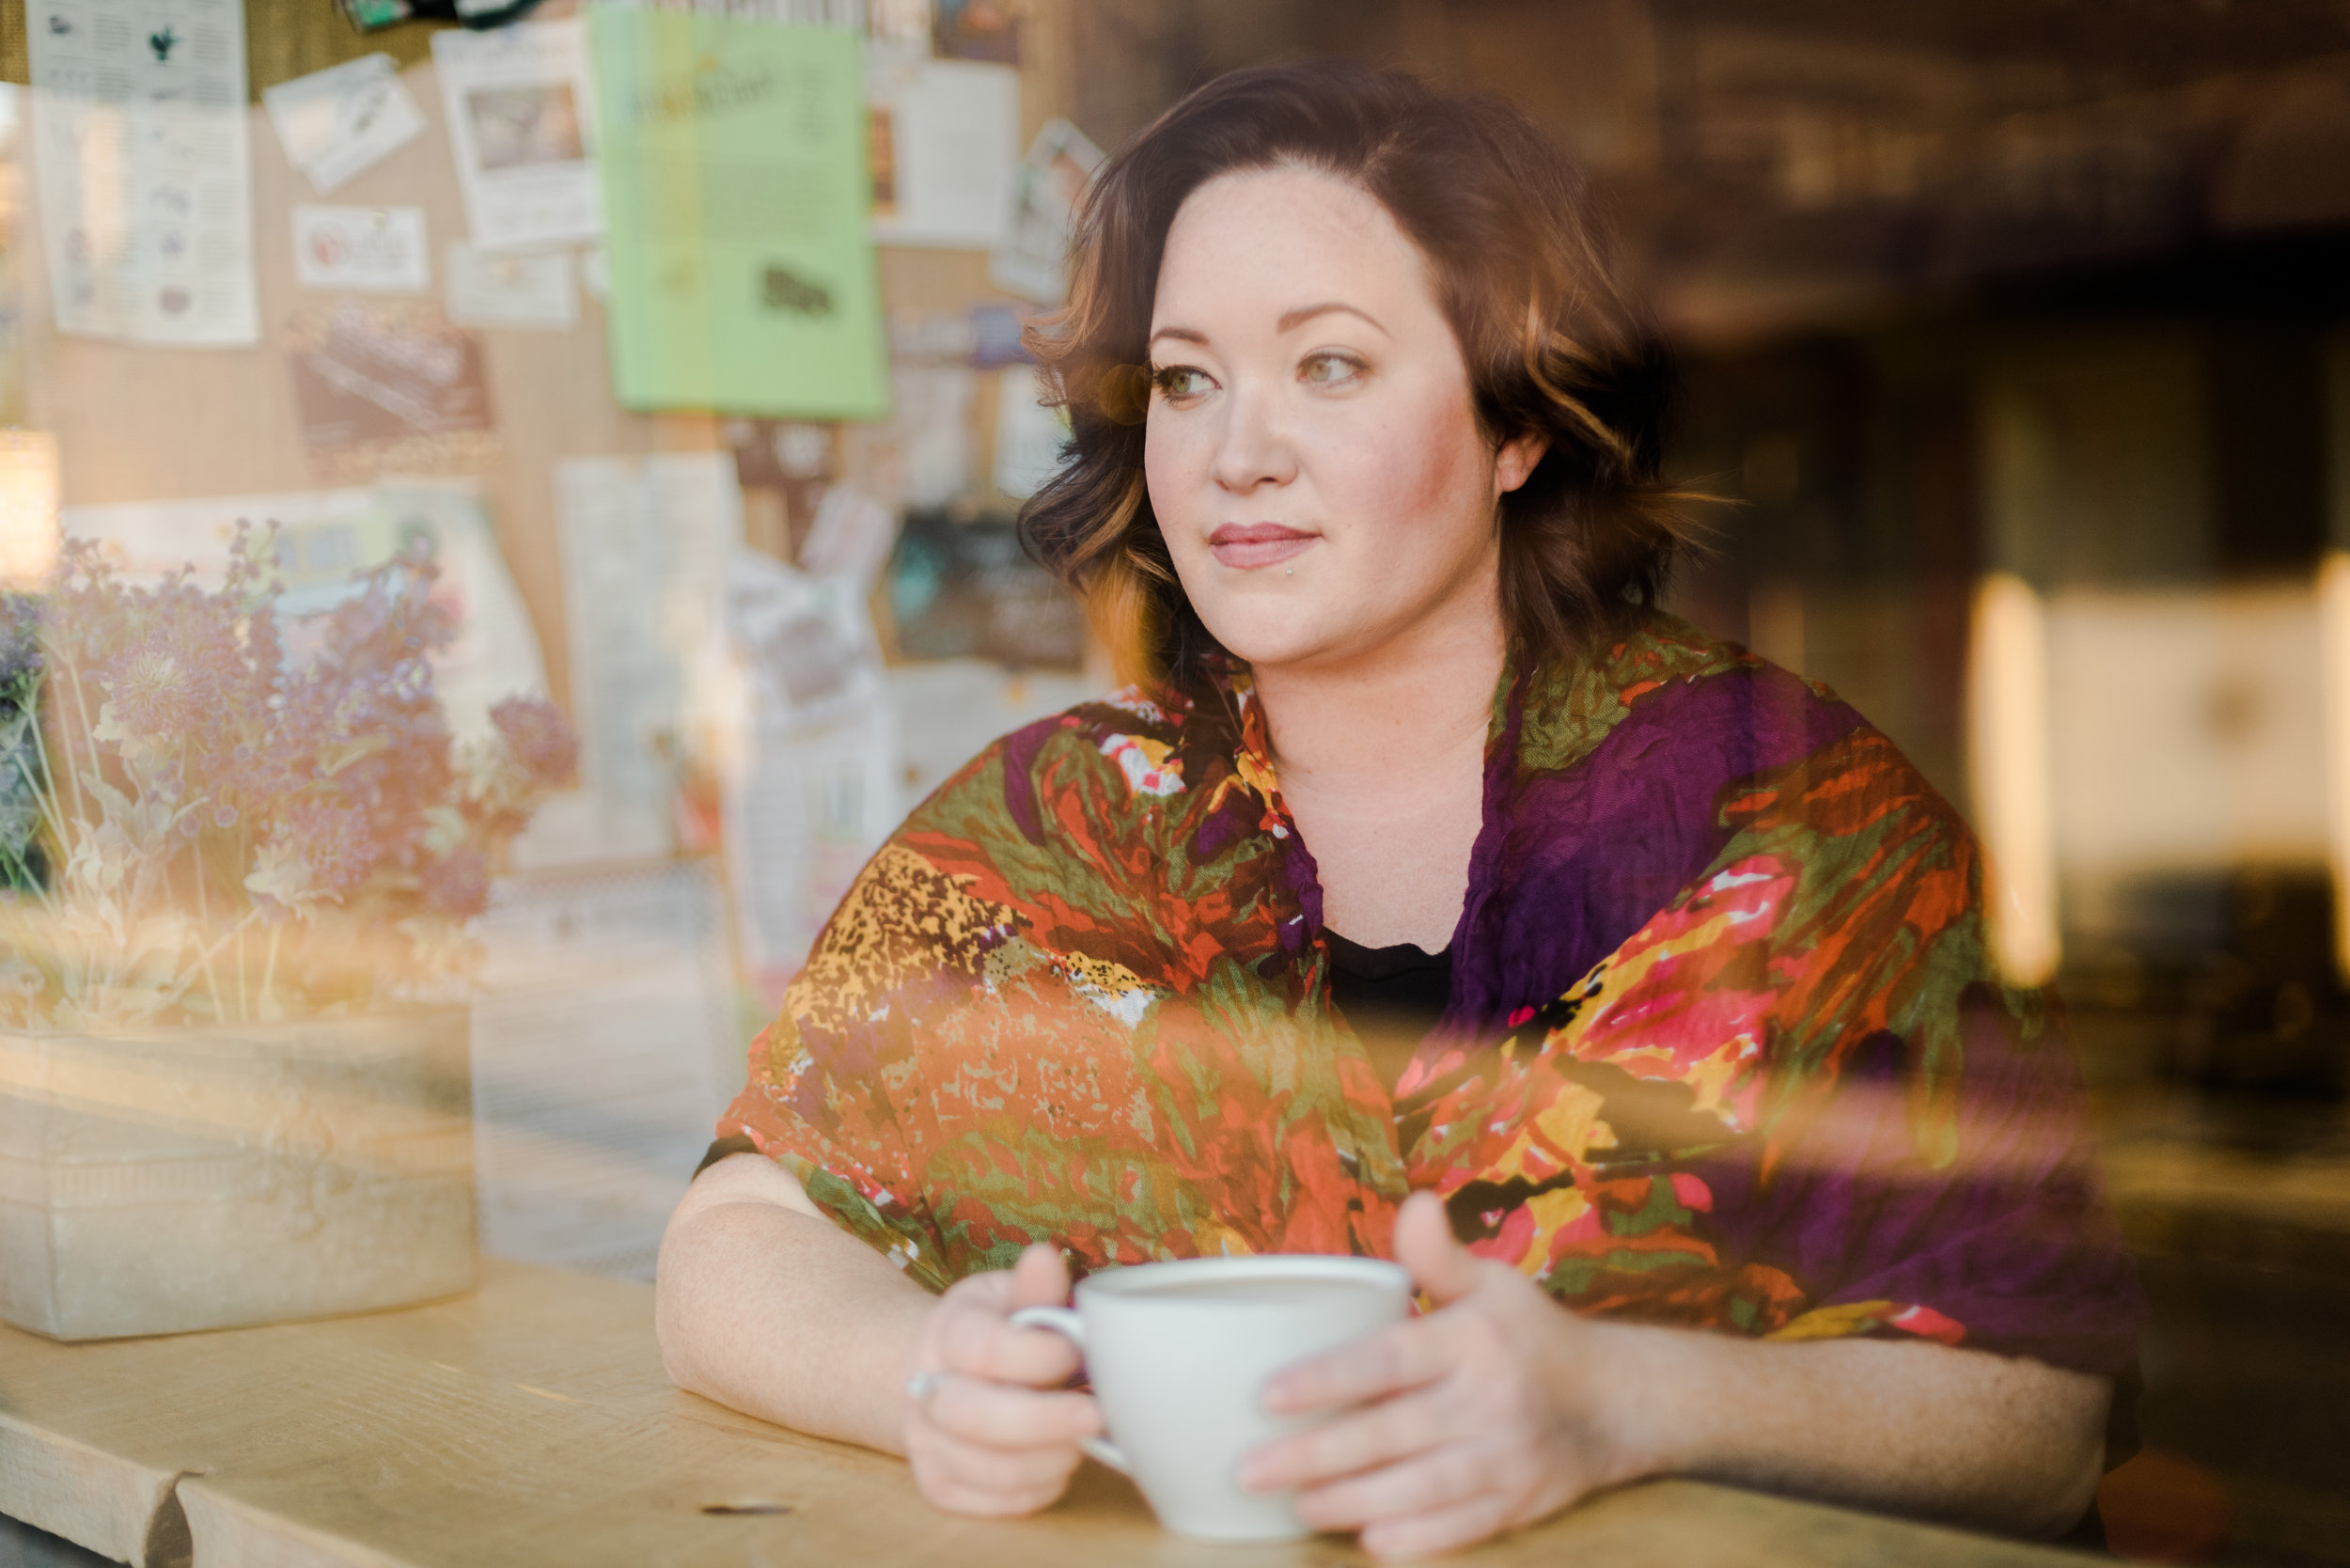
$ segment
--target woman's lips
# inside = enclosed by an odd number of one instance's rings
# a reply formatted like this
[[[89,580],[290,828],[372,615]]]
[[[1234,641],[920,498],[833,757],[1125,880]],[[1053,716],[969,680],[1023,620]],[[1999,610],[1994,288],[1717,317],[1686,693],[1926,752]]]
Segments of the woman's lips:
[[[1229,568],[1250,570],[1275,565],[1292,559],[1319,540],[1319,535],[1272,524],[1223,525],[1210,538],[1211,550],[1219,563]]]

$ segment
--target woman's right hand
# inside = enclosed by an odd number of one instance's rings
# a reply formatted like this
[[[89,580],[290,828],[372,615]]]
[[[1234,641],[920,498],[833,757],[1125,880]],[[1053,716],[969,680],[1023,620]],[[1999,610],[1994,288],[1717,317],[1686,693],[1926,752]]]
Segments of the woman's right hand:
[[[1037,1244],[1026,1248],[1013,1268],[970,1276],[952,1286],[924,1319],[911,1362],[904,1448],[919,1488],[932,1504],[959,1513],[997,1516],[1026,1514],[1058,1499],[1081,1458],[1077,1440],[1103,1431],[1093,1397],[1063,1387],[1079,1370],[1078,1353],[1063,1337],[1044,1329],[1013,1327],[1008,1318],[1021,1307],[1066,1304],[1071,1281],[1058,1251]]]

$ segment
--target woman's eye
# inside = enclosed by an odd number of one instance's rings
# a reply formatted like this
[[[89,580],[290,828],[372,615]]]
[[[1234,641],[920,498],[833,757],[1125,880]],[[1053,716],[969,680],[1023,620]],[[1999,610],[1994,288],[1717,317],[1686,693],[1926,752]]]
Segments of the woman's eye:
[[[1152,377],[1154,387],[1167,399],[1182,399],[1198,395],[1209,389],[1214,384],[1204,371],[1193,367],[1170,366],[1156,370]]]
[[[1350,355],[1336,353],[1324,353],[1310,356],[1303,362],[1300,372],[1301,379],[1311,384],[1332,385],[1344,384],[1357,378],[1365,368],[1361,362]]]

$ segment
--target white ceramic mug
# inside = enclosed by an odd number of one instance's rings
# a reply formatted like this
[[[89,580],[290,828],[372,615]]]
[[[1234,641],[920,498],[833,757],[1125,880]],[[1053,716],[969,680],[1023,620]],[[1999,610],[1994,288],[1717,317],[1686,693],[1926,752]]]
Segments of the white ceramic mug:
[[[1184,1536],[1221,1541],[1280,1540],[1308,1535],[1287,1493],[1250,1494],[1236,1481],[1239,1463],[1255,1447],[1322,1418],[1274,1419],[1262,1410],[1262,1392],[1274,1372],[1406,1316],[1411,1291],[1407,1271],[1388,1262],[1336,1256],[1274,1255],[1141,1264],[1096,1273],[1076,1285],[1074,1309],[1035,1306],[1013,1313],[1013,1324],[1057,1330],[1079,1347],[1112,1440],[1088,1440],[1087,1452],[1133,1477],[1166,1528]]]

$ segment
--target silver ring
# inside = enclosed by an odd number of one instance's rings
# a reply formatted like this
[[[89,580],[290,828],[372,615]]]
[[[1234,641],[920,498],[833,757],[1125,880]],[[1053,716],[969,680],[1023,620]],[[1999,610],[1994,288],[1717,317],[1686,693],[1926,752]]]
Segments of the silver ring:
[[[909,1399],[916,1404],[925,1404],[943,1381],[945,1372],[935,1370],[925,1370],[913,1374],[906,1382],[905,1391]]]

